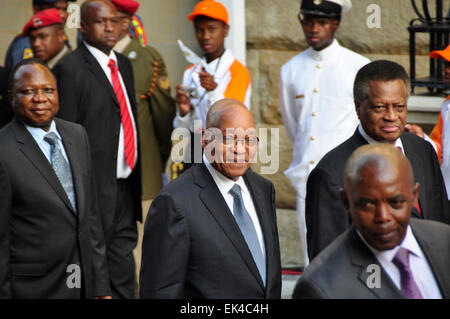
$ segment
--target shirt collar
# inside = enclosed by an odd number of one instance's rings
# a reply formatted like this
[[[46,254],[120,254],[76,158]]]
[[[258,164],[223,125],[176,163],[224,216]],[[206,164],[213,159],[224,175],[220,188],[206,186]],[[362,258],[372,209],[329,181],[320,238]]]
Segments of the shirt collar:
[[[358,131],[365,140],[370,144],[380,143],[369,136],[363,128],[361,124],[359,124],[358,127]],[[400,148],[404,155],[404,150],[401,139],[399,138],[395,141],[394,146]]]
[[[312,47],[309,47],[309,51],[310,55],[314,60],[319,61],[336,58],[336,52],[335,52],[340,45],[336,39],[333,39],[333,42],[327,47],[319,51],[314,50]]]
[[[410,225],[408,224],[406,234],[403,240],[400,244],[392,249],[380,251],[370,245],[364,238],[358,230],[356,230],[358,235],[367,247],[369,248],[379,261],[383,261],[386,263],[391,262],[397,253],[398,249],[403,248],[407,250],[414,255],[422,259],[424,256],[416,239],[412,232]]]
[[[122,39],[117,42],[113,49],[113,50],[118,52],[121,53],[124,51],[131,42],[131,37],[128,35],[122,38]]]
[[[117,58],[114,52],[114,50],[111,50],[109,56],[100,50],[90,45],[85,41],[83,39],[83,43],[86,47],[99,63],[102,67],[107,67],[110,59],[114,60],[117,66]]]
[[[219,189],[223,189],[227,190],[227,192],[235,185],[233,184],[238,184],[240,187],[242,193],[245,193],[247,190],[245,183],[241,175],[236,182],[225,176],[215,168],[212,164],[208,159],[204,153],[203,155],[203,161],[205,165],[208,170],[219,188]]]
[[[48,132],[38,127],[33,127],[29,125],[24,123],[25,127],[30,133],[30,134],[38,140],[40,140],[44,141],[44,136],[51,132],[55,133],[59,140],[62,141],[62,139],[58,131],[57,132],[55,121],[52,120],[50,127]]]
[[[68,49],[66,45],[64,45],[63,49],[55,56],[47,62],[47,66],[51,69],[60,61],[63,56],[67,53]]]

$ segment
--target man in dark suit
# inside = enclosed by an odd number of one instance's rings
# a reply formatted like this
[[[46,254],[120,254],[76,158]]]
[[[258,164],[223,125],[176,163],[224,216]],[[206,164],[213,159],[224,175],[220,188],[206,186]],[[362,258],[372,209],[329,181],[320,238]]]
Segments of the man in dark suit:
[[[354,88],[354,97],[356,108],[360,123],[353,136],[325,155],[310,175],[307,182],[306,213],[308,248],[308,255],[311,260],[323,249],[348,228],[351,222],[349,217],[340,199],[339,192],[343,185],[343,171],[346,160],[357,147],[369,143],[388,143],[400,148],[410,161],[413,169],[415,180],[421,184],[421,189],[418,206],[413,208],[412,215],[417,218],[435,220],[450,224],[450,213],[443,178],[435,152],[431,144],[412,134],[404,131],[407,117],[407,97],[408,77],[406,71],[399,65],[393,62],[381,60],[372,62],[360,69],[355,79]]]
[[[96,0],[84,2],[81,8],[81,21],[80,30],[84,40],[79,47],[60,61],[53,70],[57,78],[61,107],[57,117],[82,124],[86,129],[92,149],[92,156],[99,201],[99,208],[104,228],[112,293],[114,298],[134,298],[135,263],[132,253],[137,241],[137,231],[136,220],[141,221],[141,180],[140,157],[138,128],[132,68],[129,59],[111,50],[116,42],[119,31],[117,13],[113,5],[109,1]]]
[[[386,143],[360,146],[347,161],[344,180],[345,190],[341,192],[343,202],[349,211],[353,225],[343,233],[316,257],[308,267],[297,283],[293,294],[293,298],[343,298],[347,299],[358,298],[384,298],[431,299],[450,298],[450,274],[447,269],[450,262],[450,226],[439,222],[414,218],[410,219],[411,209],[417,205],[420,184],[414,181],[411,165],[401,151]]]
[[[140,278],[140,296],[144,298],[281,298],[281,265],[274,197],[274,188],[272,184],[249,169],[257,148],[258,140],[252,116],[243,103],[232,99],[224,99],[215,103],[208,112],[206,123],[207,129],[203,139],[204,156],[202,164],[195,165],[163,188],[152,204],[145,223]]]
[[[0,298],[92,298],[96,296],[108,296],[110,292],[104,238],[97,206],[88,139],[85,130],[80,125],[53,118],[59,109],[56,82],[48,68],[35,58],[21,61],[12,71],[11,100],[16,116],[0,132],[0,232]]]

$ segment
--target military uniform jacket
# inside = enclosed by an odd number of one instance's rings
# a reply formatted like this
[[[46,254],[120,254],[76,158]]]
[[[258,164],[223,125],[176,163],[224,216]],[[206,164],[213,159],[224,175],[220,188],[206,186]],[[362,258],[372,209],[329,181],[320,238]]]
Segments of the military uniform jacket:
[[[143,172],[142,179],[142,195],[143,199],[153,199],[162,187],[162,173],[164,172],[166,162],[170,154],[171,146],[171,135],[173,128],[172,124],[176,109],[174,100],[170,94],[170,84],[164,61],[158,51],[151,47],[142,47],[134,37],[122,53],[129,58],[133,68],[136,96],[139,128],[141,139],[141,145],[142,167]]]

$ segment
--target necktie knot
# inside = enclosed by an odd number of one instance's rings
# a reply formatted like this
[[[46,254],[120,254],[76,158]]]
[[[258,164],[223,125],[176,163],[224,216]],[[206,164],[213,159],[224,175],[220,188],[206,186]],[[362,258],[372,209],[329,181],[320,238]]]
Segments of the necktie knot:
[[[117,69],[116,68],[116,64],[114,60],[112,59],[110,59],[108,63],[108,67],[112,69],[113,70]]]
[[[240,186],[238,184],[234,184],[232,188],[231,188],[229,192],[230,192],[231,195],[235,198],[241,198],[242,196]]]
[[[397,252],[395,256],[392,261],[398,268],[400,273],[401,287],[401,291],[405,298],[410,299],[422,299],[422,295],[418,286],[414,279],[413,273],[410,268],[409,255],[409,251],[401,247]]]
[[[58,139],[57,135],[53,132],[49,132],[51,133],[47,133],[44,137],[44,140],[50,144],[51,146],[55,146],[57,143],[57,139]]]
[[[397,252],[393,260],[393,262],[398,268],[405,269],[409,269],[409,252],[407,249],[401,248],[397,251]]]

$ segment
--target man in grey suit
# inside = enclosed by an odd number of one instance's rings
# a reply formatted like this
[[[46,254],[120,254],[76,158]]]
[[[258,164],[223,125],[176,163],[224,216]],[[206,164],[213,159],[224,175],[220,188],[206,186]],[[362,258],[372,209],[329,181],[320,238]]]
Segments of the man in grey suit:
[[[16,115],[0,132],[0,298],[78,298],[109,297],[110,293],[108,269],[106,264],[105,245],[97,206],[91,159],[87,135],[83,126],[54,118],[59,108],[56,82],[50,70],[37,59],[26,59],[13,68],[10,86],[11,103]]]
[[[274,201],[275,195],[273,184],[252,171],[250,166],[257,150],[258,140],[251,112],[241,102],[231,99],[223,99],[213,105],[207,115],[207,130],[203,137],[204,158],[203,163],[194,165],[175,180],[165,186],[154,200],[145,223],[140,276],[140,297],[145,298],[217,298],[221,299],[246,298],[281,298],[281,268],[279,244]]]
[[[353,225],[343,233],[314,259],[297,283],[293,294],[293,298],[384,298],[431,299],[450,298],[450,274],[447,269],[450,262],[450,226],[440,222],[410,218],[411,210],[418,202],[419,183],[415,183],[410,162],[398,149],[388,144],[381,143],[362,146],[355,151],[347,161],[344,172],[344,190],[340,194],[345,207],[349,210]]]

